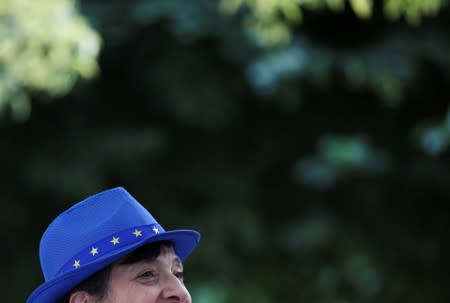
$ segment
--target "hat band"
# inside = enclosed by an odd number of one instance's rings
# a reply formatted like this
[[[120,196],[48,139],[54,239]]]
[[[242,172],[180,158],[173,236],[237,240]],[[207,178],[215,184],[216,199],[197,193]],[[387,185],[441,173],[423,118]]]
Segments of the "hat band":
[[[79,269],[80,268],[91,263],[112,251],[122,248],[128,245],[136,243],[149,236],[150,234],[154,236],[165,231],[159,224],[153,224],[149,225],[144,225],[132,227],[110,235],[90,245],[75,255],[67,261],[55,275],[58,276],[67,272]]]

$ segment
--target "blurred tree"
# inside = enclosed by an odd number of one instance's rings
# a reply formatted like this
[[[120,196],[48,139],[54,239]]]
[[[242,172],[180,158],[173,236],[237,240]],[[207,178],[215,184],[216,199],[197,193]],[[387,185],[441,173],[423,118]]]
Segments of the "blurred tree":
[[[80,10],[104,41],[98,60],[100,76],[87,84],[77,86],[48,105],[42,94],[29,94],[34,113],[22,125],[9,121],[6,114],[1,121],[2,159],[0,200],[5,211],[0,213],[0,235],[5,248],[0,254],[6,274],[0,277],[7,302],[21,301],[41,281],[36,254],[39,236],[52,218],[71,203],[106,187],[123,184],[152,210],[164,226],[172,228],[196,227],[204,235],[200,248],[187,263],[187,282],[196,302],[275,302],[292,301],[326,303],[337,302],[449,302],[447,282],[449,213],[445,206],[450,196],[448,110],[450,74],[450,11],[443,1],[396,1],[399,16],[406,13],[407,7],[414,7],[423,20],[418,27],[403,19],[387,20],[385,11],[392,2],[346,1],[300,1],[258,1],[236,2],[231,15],[223,15],[225,2],[186,0],[80,1]],[[253,8],[263,3],[280,30],[274,28],[273,40],[252,34]],[[426,18],[424,2],[440,8],[435,18]],[[354,11],[370,9],[370,19],[360,18]],[[294,20],[299,11],[302,17],[301,25]],[[35,89],[24,86],[26,93]],[[279,14],[281,2],[285,13]]]
[[[23,121],[28,118],[30,110],[29,95],[31,91],[43,92],[52,97],[60,96],[72,89],[78,77],[91,78],[96,74],[98,69],[96,61],[100,46],[100,38],[94,30],[90,28],[83,17],[79,13],[73,0],[54,1],[56,0],[30,1],[1,0],[0,8],[0,115],[8,108],[16,120]]]
[[[347,3],[348,3],[356,15],[363,19],[368,19],[373,15],[374,0],[303,0],[305,1],[294,0],[221,0],[221,11],[227,14],[235,14],[240,8],[245,7],[249,10],[244,19],[244,25],[248,33],[256,39],[260,45],[268,47],[288,43],[292,38],[291,28],[293,24],[300,23],[303,19],[303,10],[322,10],[326,7],[337,12],[342,11]],[[386,17],[392,20],[396,20],[404,15],[409,24],[418,25],[423,17],[435,16],[444,5],[448,4],[448,0],[384,0],[384,9]]]

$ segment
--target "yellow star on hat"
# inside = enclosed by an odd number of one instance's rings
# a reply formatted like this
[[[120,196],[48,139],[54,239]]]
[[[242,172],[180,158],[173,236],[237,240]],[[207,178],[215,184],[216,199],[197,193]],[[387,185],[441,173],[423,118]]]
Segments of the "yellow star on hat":
[[[73,267],[78,268],[80,267],[80,260],[75,260],[73,264]]]
[[[136,229],[135,230],[133,233],[136,237],[142,236],[142,232],[143,231]]]
[[[110,242],[114,245],[119,244],[120,243],[119,239],[121,238],[118,237],[113,237],[111,241]]]
[[[98,254],[98,247],[92,247],[92,250],[91,248],[90,254],[92,254],[92,256],[96,256],[94,255]]]

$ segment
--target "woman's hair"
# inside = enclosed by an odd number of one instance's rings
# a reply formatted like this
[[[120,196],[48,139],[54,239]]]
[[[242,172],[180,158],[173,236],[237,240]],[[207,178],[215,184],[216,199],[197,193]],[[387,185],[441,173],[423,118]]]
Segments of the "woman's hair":
[[[108,285],[113,265],[118,264],[124,265],[137,263],[143,261],[150,262],[156,259],[161,253],[162,247],[171,247],[174,245],[169,241],[161,241],[145,245],[133,251],[118,261],[97,272],[85,280],[74,288],[58,302],[63,303],[69,303],[71,294],[77,291],[85,291],[91,295],[96,297],[98,302],[104,299],[107,293]]]

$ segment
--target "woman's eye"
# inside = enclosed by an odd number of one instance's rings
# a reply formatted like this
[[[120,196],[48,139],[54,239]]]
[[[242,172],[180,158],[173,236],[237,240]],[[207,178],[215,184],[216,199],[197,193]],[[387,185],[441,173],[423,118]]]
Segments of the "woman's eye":
[[[147,271],[143,272],[143,273],[139,275],[139,278],[153,278],[155,277],[155,273],[152,271]]]
[[[181,281],[185,280],[184,279],[184,273],[181,271],[177,272],[175,272],[175,276]]]

